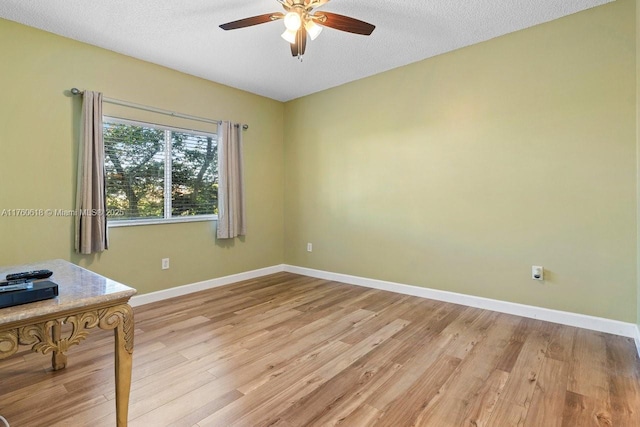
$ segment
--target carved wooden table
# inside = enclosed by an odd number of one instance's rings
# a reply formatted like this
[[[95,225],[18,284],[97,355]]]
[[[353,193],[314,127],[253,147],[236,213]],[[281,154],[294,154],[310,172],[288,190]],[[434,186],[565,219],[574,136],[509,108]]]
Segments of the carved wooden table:
[[[38,263],[0,268],[0,279],[4,280],[6,273],[47,269],[54,273],[50,280],[59,285],[59,297],[52,299],[0,309],[0,359],[6,358],[17,352],[19,345],[31,345],[33,351],[45,354],[52,353],[52,364],[54,371],[65,368],[67,361],[66,352],[70,346],[78,344],[87,337],[90,329],[96,327],[114,331],[115,341],[115,378],[117,427],[123,427],[127,425],[132,363],[134,325],[132,308],[128,305],[129,299],[136,293],[134,289],[62,260],[56,260]],[[62,324],[72,325],[67,337],[62,335]]]

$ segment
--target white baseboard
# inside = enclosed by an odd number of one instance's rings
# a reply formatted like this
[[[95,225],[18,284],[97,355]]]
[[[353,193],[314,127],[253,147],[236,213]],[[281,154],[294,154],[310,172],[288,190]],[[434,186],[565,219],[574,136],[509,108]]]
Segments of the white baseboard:
[[[222,286],[271,274],[284,271],[284,265],[277,265],[268,267],[231,275],[190,284],[175,287],[164,290],[133,296],[130,301],[130,305],[134,307],[188,294],[200,291]]]
[[[640,352],[640,337],[637,325],[609,319],[521,304],[462,294],[379,280],[288,265],[284,265],[284,271],[323,279],[415,296],[479,308],[576,327],[628,337],[635,338]]]
[[[282,264],[172,288],[132,297],[130,303],[134,307],[234,283],[284,271],[318,278],[425,298],[469,306],[572,326],[634,338],[638,352],[640,357],[640,330],[636,324],[629,323],[603,318],[515,303],[468,295],[458,293],[415,286],[307,268]]]

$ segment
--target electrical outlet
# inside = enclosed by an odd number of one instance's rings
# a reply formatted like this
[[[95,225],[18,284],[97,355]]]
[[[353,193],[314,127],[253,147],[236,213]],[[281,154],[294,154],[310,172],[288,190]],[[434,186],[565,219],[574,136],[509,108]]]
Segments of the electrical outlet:
[[[307,250],[308,252],[312,252],[313,248],[312,243],[307,243]]]
[[[163,259],[162,260],[162,269],[165,270],[170,268],[170,263],[169,258],[165,258]]]
[[[534,280],[543,281],[544,279],[544,268],[541,266],[532,266],[532,279]]]

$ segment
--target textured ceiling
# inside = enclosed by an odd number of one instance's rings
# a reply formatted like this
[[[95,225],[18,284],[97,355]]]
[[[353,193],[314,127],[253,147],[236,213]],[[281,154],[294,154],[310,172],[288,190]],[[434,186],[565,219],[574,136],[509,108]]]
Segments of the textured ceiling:
[[[558,18],[606,3],[612,0],[418,0],[412,2],[383,0],[333,0],[319,9],[353,17],[377,25],[370,37],[351,34],[328,28],[314,41],[309,41],[302,62],[291,56],[289,46],[280,36],[284,29],[282,20],[232,31],[223,31],[218,26],[222,23],[260,14],[282,11],[281,6],[274,0],[0,0],[0,17],[161,65],[213,81],[278,100],[285,101],[319,91]]]

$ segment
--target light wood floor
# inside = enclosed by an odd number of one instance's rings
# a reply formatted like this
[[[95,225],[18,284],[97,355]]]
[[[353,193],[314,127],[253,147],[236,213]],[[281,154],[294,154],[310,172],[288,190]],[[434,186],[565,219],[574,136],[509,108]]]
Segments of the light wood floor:
[[[580,426],[640,426],[640,362],[630,339],[503,314],[284,273],[261,278],[137,308],[132,392],[130,406],[130,425],[148,427],[173,426],[252,426],[293,427],[313,425],[368,426]],[[0,413],[14,426],[115,426],[112,334],[97,330],[83,343],[69,352],[69,366],[63,371],[51,372],[48,357],[25,350],[0,363]]]

